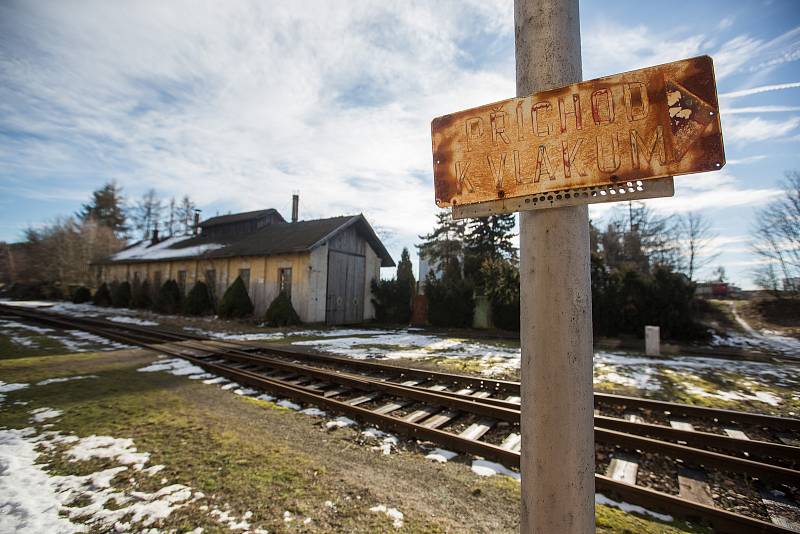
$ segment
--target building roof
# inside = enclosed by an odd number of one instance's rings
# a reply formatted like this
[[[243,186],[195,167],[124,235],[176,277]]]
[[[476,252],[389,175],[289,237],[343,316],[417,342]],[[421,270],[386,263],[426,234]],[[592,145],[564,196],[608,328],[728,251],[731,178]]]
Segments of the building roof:
[[[252,232],[218,236],[182,236],[170,237],[155,244],[148,240],[142,240],[96,263],[101,264],[122,264],[187,259],[206,259],[247,256],[266,256],[309,251],[324,244],[340,232],[355,225],[357,230],[370,245],[381,260],[381,267],[391,267],[395,264],[385,247],[362,214],[352,216],[345,216],[288,223],[284,222],[270,224]],[[211,221],[225,217],[237,217],[243,213],[209,219]],[[250,212],[247,217],[234,220],[246,220],[252,218],[254,212]],[[265,214],[272,210],[262,210]],[[230,218],[224,222],[233,222]]]
[[[272,208],[266,209],[212,217],[200,223],[200,227],[204,228],[209,227],[245,221],[255,219],[259,219],[264,218],[270,215],[277,215],[283,221],[283,217],[275,209]]]

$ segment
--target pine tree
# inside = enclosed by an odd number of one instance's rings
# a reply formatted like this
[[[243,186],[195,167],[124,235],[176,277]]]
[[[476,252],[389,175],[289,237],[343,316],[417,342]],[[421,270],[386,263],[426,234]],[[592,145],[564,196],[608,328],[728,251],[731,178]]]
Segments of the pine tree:
[[[403,285],[411,288],[412,295],[413,294],[416,284],[413,272],[413,268],[408,249],[404,247],[402,251],[400,260],[397,267],[397,281]]]
[[[517,251],[512,241],[515,217],[512,213],[505,215],[496,215],[475,219],[471,219],[468,225],[469,232],[466,239],[465,248],[464,273],[465,277],[473,281],[479,290],[483,288],[483,278],[481,274],[481,267],[485,261],[505,259],[515,261],[517,257]]]
[[[432,269],[438,272],[444,272],[449,265],[460,264],[464,251],[464,243],[466,227],[465,221],[453,219],[450,211],[442,211],[437,214],[436,226],[432,232],[424,236],[418,236],[424,242],[417,246],[421,257],[425,258],[430,264]]]
[[[128,230],[123,204],[122,189],[113,181],[107,183],[101,188],[93,192],[92,197],[89,203],[83,205],[81,211],[77,213],[78,218],[83,222],[96,221],[97,223],[111,228],[117,237],[122,237]]]

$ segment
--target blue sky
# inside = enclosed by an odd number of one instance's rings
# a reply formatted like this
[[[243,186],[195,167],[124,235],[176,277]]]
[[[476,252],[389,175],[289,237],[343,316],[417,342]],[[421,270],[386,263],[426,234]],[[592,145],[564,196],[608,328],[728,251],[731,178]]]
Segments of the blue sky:
[[[443,2],[162,2],[0,2],[0,240],[19,240],[23,229],[76,211],[94,189],[114,178],[131,199],[152,186],[164,196],[191,194],[209,217],[219,212],[275,207],[288,216],[292,191],[300,191],[302,219],[363,211],[387,242],[394,257],[432,227],[435,215],[432,186],[429,123],[435,116],[514,96],[513,9],[510,0]],[[748,251],[754,212],[779,194],[783,172],[800,168],[800,5],[795,1],[722,1],[661,3],[605,0],[580,4],[585,79],[709,53],[715,61],[728,165],[721,172],[676,178],[676,197],[649,201],[661,213],[703,212],[714,225],[716,264],[725,265],[732,279],[748,288],[758,259]],[[591,209],[593,220],[601,221],[610,214],[608,207]]]

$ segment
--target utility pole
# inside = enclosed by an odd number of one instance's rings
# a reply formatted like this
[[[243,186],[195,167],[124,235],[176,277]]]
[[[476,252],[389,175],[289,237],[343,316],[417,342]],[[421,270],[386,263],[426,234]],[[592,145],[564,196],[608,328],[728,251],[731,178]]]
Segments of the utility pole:
[[[521,533],[561,534],[594,532],[594,437],[593,433],[592,338],[588,206],[582,205],[520,212],[521,336],[522,353],[521,372],[521,466],[522,482]],[[515,20],[517,95],[521,96],[582,81],[578,0],[515,0]]]

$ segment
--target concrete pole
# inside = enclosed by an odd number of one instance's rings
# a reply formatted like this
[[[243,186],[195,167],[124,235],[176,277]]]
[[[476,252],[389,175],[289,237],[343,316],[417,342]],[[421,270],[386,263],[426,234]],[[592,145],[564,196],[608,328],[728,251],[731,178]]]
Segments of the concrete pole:
[[[592,338],[588,206],[578,206],[520,212],[522,389],[521,422],[521,466],[522,482],[521,533],[564,534],[594,532],[594,437],[593,433]],[[582,80],[578,0],[515,0],[517,95],[521,96]]]

